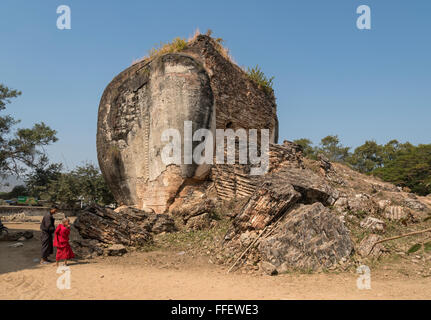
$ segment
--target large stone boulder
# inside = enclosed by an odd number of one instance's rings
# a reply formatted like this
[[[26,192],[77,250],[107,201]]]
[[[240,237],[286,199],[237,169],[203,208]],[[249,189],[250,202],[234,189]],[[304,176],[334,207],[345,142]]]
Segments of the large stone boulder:
[[[151,243],[153,239],[152,235],[164,232],[171,232],[176,230],[174,222],[172,218],[164,214],[157,214],[150,210],[145,211],[130,207],[123,206],[118,210],[114,210],[97,206],[93,206],[80,213],[71,228],[71,246],[77,251],[80,256],[86,256],[95,253],[99,255],[104,253],[104,249],[111,245],[120,245],[139,247]]]
[[[170,53],[153,57],[133,65],[115,77],[105,90],[100,102],[98,118],[97,147],[99,164],[105,179],[119,204],[135,205],[139,208],[152,208],[157,213],[163,213],[168,211],[177,194],[188,181],[206,180],[212,167],[206,164],[200,165],[183,161],[181,165],[166,165],[161,158],[161,152],[167,142],[161,140],[164,129],[176,129],[181,133],[183,153],[185,133],[184,121],[193,121],[192,131],[202,128],[215,132],[216,128],[270,129],[270,142],[277,142],[278,131],[275,100],[274,95],[263,90],[252,80],[220,50],[220,44],[208,36],[201,35],[187,44],[185,49],[179,53]]]
[[[292,185],[276,176],[270,179],[266,179],[258,188],[242,209],[238,216],[234,219],[233,224],[236,233],[243,232],[249,230],[261,230],[271,223],[299,200],[301,196],[299,192],[295,191]]]
[[[315,203],[311,205],[301,205],[286,216],[281,225],[273,234],[261,241],[258,249],[263,260],[269,262],[276,267],[279,272],[283,272],[289,269],[315,270],[334,267],[338,263],[348,258],[352,251],[353,247],[348,230],[337,216],[327,208],[320,203]]]
[[[243,232],[247,230],[260,230],[273,222],[298,202],[308,204],[320,202],[326,205],[333,205],[339,195],[338,192],[325,182],[323,178],[310,170],[302,168],[281,166],[270,173],[261,177],[261,182],[234,220],[233,223],[233,228],[229,233],[229,238],[234,233]]]

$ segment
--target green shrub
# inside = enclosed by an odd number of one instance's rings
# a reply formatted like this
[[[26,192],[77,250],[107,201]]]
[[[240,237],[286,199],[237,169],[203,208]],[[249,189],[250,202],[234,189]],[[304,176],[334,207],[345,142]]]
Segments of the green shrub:
[[[269,78],[263,73],[258,65],[257,65],[253,68],[248,68],[247,73],[248,77],[253,81],[258,84],[258,86],[264,90],[267,94],[269,94],[273,93],[273,81],[274,77]]]

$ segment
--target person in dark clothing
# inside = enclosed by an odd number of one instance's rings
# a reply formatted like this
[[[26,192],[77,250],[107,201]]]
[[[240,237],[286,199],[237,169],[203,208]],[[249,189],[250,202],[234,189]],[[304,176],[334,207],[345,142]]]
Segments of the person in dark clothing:
[[[48,256],[53,253],[53,234],[55,230],[55,220],[53,216],[56,213],[57,209],[56,207],[52,207],[49,213],[45,214],[40,225],[42,246],[41,251],[41,259],[40,263],[43,264],[49,263]]]
[[[4,226],[0,218],[0,236],[3,232],[8,233],[8,228]]]

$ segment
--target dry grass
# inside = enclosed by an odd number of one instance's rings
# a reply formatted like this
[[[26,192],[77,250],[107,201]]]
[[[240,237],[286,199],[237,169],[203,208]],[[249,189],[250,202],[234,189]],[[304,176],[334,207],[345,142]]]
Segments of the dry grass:
[[[162,42],[158,45],[149,50],[148,54],[142,58],[133,60],[132,65],[133,65],[142,61],[151,59],[169,53],[173,53],[180,52],[188,48],[202,34],[197,27],[192,36],[187,39],[178,37],[167,43]],[[273,90],[272,85],[273,77],[267,78],[257,65],[256,67],[247,69],[243,68],[239,68],[248,76],[248,78],[256,83],[259,87],[261,89],[268,94],[272,94]],[[214,46],[218,53],[231,63],[237,66],[238,65],[230,53],[228,48],[224,44],[224,39],[212,37],[212,30],[208,29],[205,35],[211,38]]]
[[[188,38],[187,42],[190,43],[195,41],[200,34],[201,36],[201,33],[198,27],[194,32],[193,35]]]
[[[188,42],[183,38],[178,37],[172,40],[172,42],[166,43],[160,42],[160,44],[150,49],[147,55],[142,58],[133,61],[132,64],[133,65],[137,63],[148,59],[152,59],[158,56],[165,55],[163,54],[171,53],[180,52],[187,48],[187,46]]]
[[[192,43],[197,40],[198,36],[202,34],[198,28],[194,32],[194,34],[187,39],[178,37],[171,42],[165,43],[162,42],[158,45],[150,49],[147,55],[141,58],[133,60],[131,66],[142,61],[150,59],[169,53],[180,52],[186,49]],[[233,63],[233,64],[237,64],[229,53],[229,49],[223,45],[224,40],[221,38],[212,38],[214,45],[215,49],[226,59]],[[207,36],[211,37],[213,32],[209,29],[206,33]]]

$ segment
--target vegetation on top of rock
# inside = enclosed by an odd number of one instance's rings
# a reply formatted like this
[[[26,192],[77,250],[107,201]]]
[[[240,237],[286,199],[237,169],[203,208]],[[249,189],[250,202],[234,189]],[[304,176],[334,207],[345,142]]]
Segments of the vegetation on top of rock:
[[[160,56],[164,54],[171,53],[180,52],[186,48],[187,46],[187,42],[185,39],[178,37],[177,37],[170,42],[166,43],[160,42],[159,46],[157,46],[149,50],[148,54],[145,58],[145,59],[152,58],[156,56]]]
[[[196,40],[200,36],[202,35],[198,29],[197,29],[192,37],[187,40],[184,38],[177,37],[170,42],[166,43],[160,42],[160,44],[150,49],[147,55],[140,59],[133,61],[132,64],[135,64],[141,61],[154,58],[155,57],[170,53],[175,53],[183,51],[187,49],[189,44]],[[249,78],[257,84],[266,94],[273,94],[273,83],[274,77],[267,77],[262,71],[260,67],[257,64],[255,67],[244,70]],[[221,37],[215,38],[212,37],[212,30],[209,29],[205,35],[212,39],[214,47],[224,58],[233,63],[236,64],[233,59],[228,49],[223,45],[224,41]]]
[[[247,72],[248,77],[253,81],[268,94],[274,93],[273,92],[273,83],[274,77],[272,77],[268,78],[261,70],[261,69],[257,64],[256,66],[252,68],[248,68],[246,74]]]
[[[144,57],[140,59],[133,61],[132,65],[133,64],[145,60],[149,59],[169,53],[175,53],[180,52],[186,49],[191,42],[196,41],[197,37],[201,35],[200,31],[197,29],[192,37],[187,40],[184,38],[178,37],[174,38],[171,42],[166,43],[162,42],[149,50],[148,54]],[[224,39],[220,38],[211,38],[212,30],[208,30],[205,35],[209,37],[214,41],[214,46],[219,53],[224,57],[230,61],[234,61],[233,60],[229,53],[229,50],[223,46]]]

